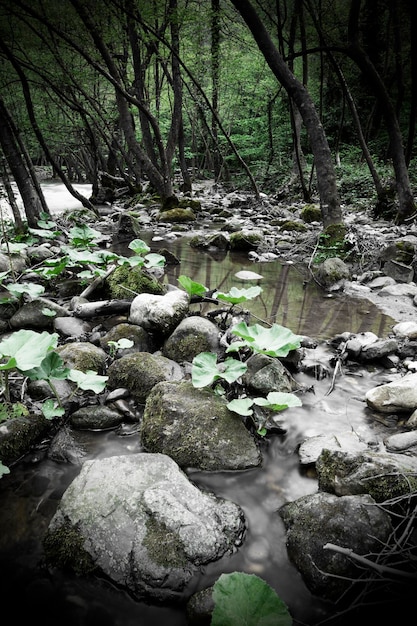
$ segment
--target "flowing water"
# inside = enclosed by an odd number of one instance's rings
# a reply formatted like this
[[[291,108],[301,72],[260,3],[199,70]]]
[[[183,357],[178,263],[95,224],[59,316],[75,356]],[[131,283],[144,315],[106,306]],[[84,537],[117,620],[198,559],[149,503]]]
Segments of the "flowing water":
[[[286,502],[317,491],[315,475],[300,466],[296,449],[304,438],[322,433],[352,431],[365,438],[385,436],[392,426],[382,423],[367,409],[363,397],[368,389],[384,381],[385,371],[374,366],[346,368],[336,379],[334,390],[328,394],[332,376],[318,380],[304,373],[295,374],[296,379],[309,389],[302,397],[303,405],[283,414],[283,434],[268,438],[262,443],[263,467],[241,472],[201,472],[190,468],[186,473],[198,486],[240,504],[246,516],[247,530],[244,544],[233,554],[205,567],[187,590],[187,594],[212,584],[222,572],[242,571],[257,574],[270,584],[287,604],[296,624],[316,624],[329,613],[329,607],[310,595],[297,571],[288,560],[285,545],[285,531],[277,510]],[[0,591],[3,599],[16,596],[15,617],[38,618],[45,624],[137,626],[150,626],[156,623],[171,626],[184,626],[188,623],[182,607],[160,607],[134,601],[122,590],[101,579],[86,580],[57,571],[47,573],[42,568],[42,538],[63,493],[79,471],[78,466],[50,461],[41,448],[30,454],[11,469],[11,473],[0,480]],[[327,340],[344,331],[359,332],[371,330],[380,336],[386,336],[394,322],[368,302],[341,297],[328,298],[296,267],[276,262],[252,265],[245,255],[208,253],[190,247],[185,237],[153,241],[151,232],[143,235],[151,244],[153,249],[170,248],[182,262],[168,269],[165,280],[175,285],[181,273],[211,288],[227,292],[232,286],[245,287],[254,283],[243,283],[234,275],[242,269],[254,271],[263,276],[259,283],[264,291],[259,298],[247,304],[255,318],[288,326],[293,332],[318,339],[318,348],[308,351],[310,361],[328,365],[332,352]],[[75,438],[86,452],[86,459],[95,459],[117,454],[132,454],[141,450],[137,435],[125,436],[118,429],[104,432],[74,432]],[[48,183],[49,194],[55,194],[51,210],[69,209],[62,184]]]

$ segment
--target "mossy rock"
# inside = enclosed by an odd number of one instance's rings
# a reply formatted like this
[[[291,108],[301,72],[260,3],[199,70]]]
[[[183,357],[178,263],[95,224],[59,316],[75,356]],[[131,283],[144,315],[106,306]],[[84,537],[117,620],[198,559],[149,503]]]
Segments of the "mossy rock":
[[[139,266],[133,267],[124,265],[117,268],[107,279],[106,283],[109,289],[111,297],[115,299],[133,300],[135,296],[141,293],[150,293],[156,295],[164,295],[165,291],[165,287],[159,283],[156,279],[150,276]]]
[[[192,209],[188,208],[181,208],[177,207],[172,209],[161,212],[158,218],[158,222],[180,223],[194,221],[196,218],[195,214]]]
[[[6,465],[15,462],[30,450],[30,448],[42,438],[49,430],[52,423],[41,415],[30,414],[17,417],[13,417],[12,410],[9,418],[3,425],[8,424],[0,430],[0,460]]]
[[[256,250],[259,246],[263,239],[263,235],[258,232],[250,232],[240,230],[242,231],[235,232],[230,235],[230,248],[233,250],[247,251]]]
[[[281,226],[281,230],[283,231],[298,232],[306,232],[308,229],[306,225],[300,222],[290,220],[286,220]]]
[[[180,208],[188,208],[192,209],[195,213],[201,211],[201,203],[199,200],[195,200],[190,198],[184,198],[179,201],[178,206]]]
[[[319,222],[322,221],[322,216],[320,208],[313,204],[306,204],[301,211],[301,217],[305,223]]]
[[[91,556],[84,548],[85,539],[79,531],[67,521],[60,527],[56,529],[49,529],[43,541],[43,545],[46,562],[65,570],[69,568],[73,569],[76,574],[81,576],[89,574],[98,569]]]
[[[344,243],[344,240],[347,233],[347,227],[342,223],[335,224],[331,224],[325,228],[321,236],[325,236],[329,245],[334,246],[332,245],[340,244]]]

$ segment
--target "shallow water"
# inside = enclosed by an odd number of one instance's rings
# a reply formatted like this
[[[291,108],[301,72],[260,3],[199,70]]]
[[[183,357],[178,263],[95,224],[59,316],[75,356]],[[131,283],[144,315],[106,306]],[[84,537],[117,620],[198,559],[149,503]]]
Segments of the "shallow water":
[[[318,381],[305,374],[295,374],[296,379],[310,390],[301,396],[303,404],[282,415],[285,434],[272,436],[262,443],[263,467],[243,472],[200,472],[189,468],[188,476],[200,487],[238,503],[244,511],[248,525],[244,544],[234,553],[204,568],[187,590],[188,594],[213,583],[222,572],[242,571],[259,575],[270,584],[287,604],[296,624],[316,624],[328,614],[330,608],[310,595],[297,570],[287,560],[284,528],[277,510],[286,502],[316,491],[317,482],[313,474],[300,467],[297,448],[304,438],[322,433],[352,431],[365,438],[382,438],[395,427],[381,422],[365,407],[364,394],[370,388],[384,381],[387,375],[381,368],[347,368],[336,378],[334,390],[329,394],[331,377]],[[41,449],[32,453],[11,469],[11,474],[0,479],[0,569],[3,600],[16,596],[15,617],[34,620],[38,612],[43,623],[76,625],[91,624],[126,626],[150,626],[156,623],[183,626],[187,624],[184,608],[155,607],[134,601],[123,591],[103,580],[85,580],[56,571],[43,571],[41,541],[62,494],[80,470],[78,466],[50,461]],[[336,296],[328,298],[296,267],[275,262],[255,265],[247,260],[246,255],[209,253],[190,248],[186,239],[179,238],[152,242],[152,249],[170,248],[181,261],[181,265],[168,268],[165,280],[175,285],[181,273],[211,288],[227,292],[232,286],[243,287],[257,283],[243,283],[234,276],[241,269],[255,271],[263,276],[259,283],[263,289],[261,297],[245,305],[257,319],[288,326],[293,332],[319,339],[319,347],[308,352],[311,360],[328,366],[332,353],[326,340],[343,331],[358,332],[371,330],[381,337],[388,333],[394,322],[369,303]],[[137,435],[123,436],[119,430],[100,433],[75,431],[74,436],[86,452],[86,460],[118,454],[132,454],[141,450]],[[152,233],[144,233],[143,238],[151,241]],[[62,206],[56,189],[57,209]]]

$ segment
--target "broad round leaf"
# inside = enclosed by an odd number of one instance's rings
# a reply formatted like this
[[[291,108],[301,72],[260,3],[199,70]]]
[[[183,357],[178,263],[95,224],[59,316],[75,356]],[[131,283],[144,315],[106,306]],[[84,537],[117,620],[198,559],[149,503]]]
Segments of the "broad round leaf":
[[[292,626],[292,618],[286,605],[266,582],[254,574],[248,574],[240,572],[235,572],[228,574],[222,574],[214,584],[213,595],[215,605],[212,615],[211,626]]]

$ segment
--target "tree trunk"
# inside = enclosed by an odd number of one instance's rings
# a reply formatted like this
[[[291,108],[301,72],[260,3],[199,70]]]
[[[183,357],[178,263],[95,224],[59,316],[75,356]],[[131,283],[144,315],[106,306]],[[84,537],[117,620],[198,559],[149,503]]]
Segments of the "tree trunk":
[[[19,148],[19,143],[9,122],[10,116],[2,98],[0,96],[0,143],[2,150],[10,168],[12,175],[18,187],[25,209],[27,220],[29,227],[36,228],[43,207],[37,191],[34,185],[28,168]],[[20,227],[19,223],[15,224]]]
[[[276,77],[286,90],[289,96],[294,102],[299,110],[307,130],[315,161],[323,224],[325,228],[331,224],[343,223],[339,196],[337,189],[336,176],[331,153],[325,133],[313,102],[307,90],[289,69],[269,35],[264,25],[248,0],[232,0],[232,2],[246,23],[266,61]]]
[[[386,124],[390,140],[391,157],[395,174],[397,195],[399,205],[396,220],[400,224],[410,216],[415,213],[416,207],[410,184],[401,131],[396,112],[386,87],[379,73],[360,43],[358,23],[361,5],[361,0],[352,0],[349,18],[349,42],[348,53],[363,73],[375,96],[381,108]]]

